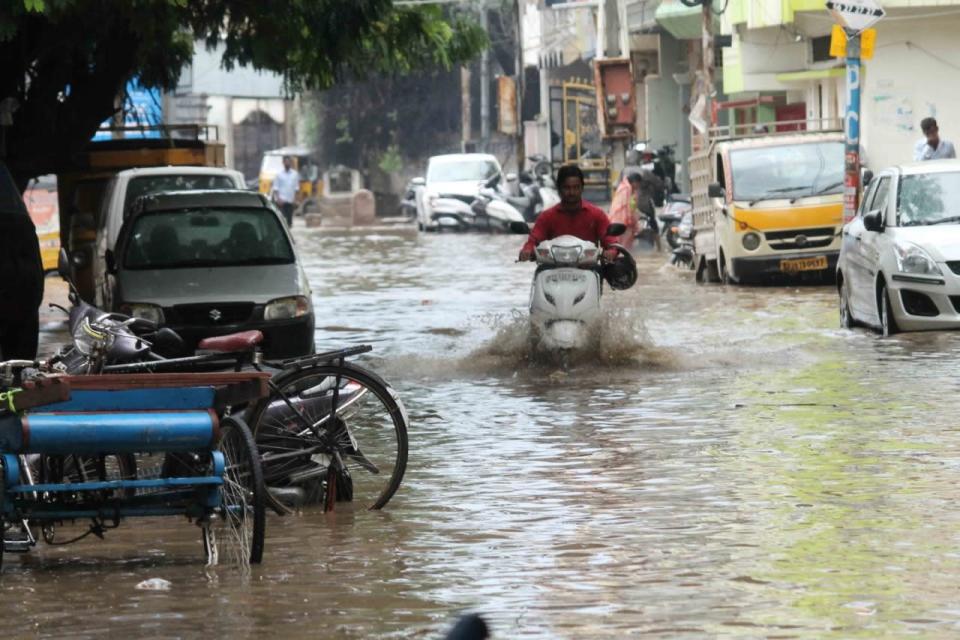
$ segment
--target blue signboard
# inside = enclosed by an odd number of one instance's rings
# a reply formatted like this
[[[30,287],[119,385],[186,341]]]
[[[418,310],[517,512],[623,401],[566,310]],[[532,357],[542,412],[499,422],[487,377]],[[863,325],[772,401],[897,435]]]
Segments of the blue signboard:
[[[124,127],[146,127],[162,124],[163,120],[161,93],[159,89],[148,89],[141,86],[136,78],[128,82],[126,89],[126,96],[123,107]],[[160,138],[160,132],[155,129],[151,130],[137,131],[131,130],[124,133],[124,138]],[[102,122],[101,129],[94,135],[93,140],[107,140],[113,137],[109,129],[113,124],[113,119]]]

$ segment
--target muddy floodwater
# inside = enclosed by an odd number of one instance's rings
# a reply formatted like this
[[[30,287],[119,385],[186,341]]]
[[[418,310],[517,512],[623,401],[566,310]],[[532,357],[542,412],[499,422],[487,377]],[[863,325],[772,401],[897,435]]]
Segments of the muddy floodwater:
[[[640,281],[634,289],[604,296],[609,315],[596,353],[565,370],[529,357],[524,318],[533,266],[513,263],[521,239],[510,237],[392,234],[330,236],[298,227],[298,240],[314,290],[319,348],[368,343],[376,349],[362,360],[395,384],[411,415],[410,458],[404,485],[385,511],[269,516],[265,561],[245,576],[229,568],[205,569],[198,528],[178,520],[132,520],[116,531],[66,547],[39,546],[26,556],[7,555],[0,585],[0,628],[9,636],[114,637],[439,638],[459,611],[483,612],[498,638],[740,637],[813,638],[960,637],[960,421],[956,409],[960,334],[936,333],[881,339],[868,332],[839,330],[835,294],[829,287],[701,287],[651,253],[640,255]],[[45,349],[62,337],[62,323],[46,314]],[[170,581],[165,591],[136,588],[152,577]]]

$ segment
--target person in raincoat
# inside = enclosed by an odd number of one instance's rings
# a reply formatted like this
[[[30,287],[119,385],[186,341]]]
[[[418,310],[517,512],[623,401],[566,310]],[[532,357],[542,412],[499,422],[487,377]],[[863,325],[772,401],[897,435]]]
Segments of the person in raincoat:
[[[33,360],[37,355],[39,326],[39,307],[43,299],[44,276],[38,239],[35,228],[20,194],[5,165],[0,161],[0,360],[19,359]]]
[[[615,192],[609,213],[610,223],[623,223],[628,229],[623,235],[619,236],[617,242],[625,247],[628,251],[632,251],[638,228],[639,219],[637,208],[637,196],[641,192],[642,182],[642,176],[636,172],[625,175],[622,179]]]

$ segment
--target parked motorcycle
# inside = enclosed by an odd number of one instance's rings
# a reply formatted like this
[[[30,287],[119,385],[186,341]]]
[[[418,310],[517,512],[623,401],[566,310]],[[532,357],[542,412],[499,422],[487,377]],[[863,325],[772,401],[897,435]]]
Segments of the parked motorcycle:
[[[680,241],[678,233],[679,229],[679,225],[684,215],[687,211],[692,211],[692,203],[690,195],[680,194],[668,194],[664,205],[661,211],[657,216],[660,221],[660,227],[662,235],[672,250],[679,246]]]
[[[678,245],[674,248],[671,258],[671,264],[692,270],[694,267],[694,242],[695,230],[693,226],[693,214],[692,209],[685,211],[680,222],[677,226]]]
[[[523,233],[528,233],[529,229],[528,222],[519,207],[531,204],[526,198],[520,198],[503,194],[497,187],[501,176],[495,175],[482,186],[478,195],[470,206],[474,219],[473,226],[478,230],[497,232],[519,232],[520,226],[516,222],[525,226]]]
[[[551,352],[566,352],[582,349],[588,346],[592,328],[600,317],[602,285],[600,280],[605,279],[613,289],[629,289],[636,281],[636,265],[630,253],[623,247],[614,245],[620,255],[614,262],[604,262],[600,246],[570,235],[566,235],[539,243],[535,251],[537,267],[533,280],[530,306],[531,336],[537,348]],[[624,224],[614,223],[609,226],[609,235],[621,235],[627,230]]]

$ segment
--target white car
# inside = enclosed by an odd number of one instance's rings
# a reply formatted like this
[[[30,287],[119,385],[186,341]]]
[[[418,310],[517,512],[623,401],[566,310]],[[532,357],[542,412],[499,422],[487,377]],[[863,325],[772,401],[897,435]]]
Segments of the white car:
[[[501,166],[494,155],[480,153],[452,154],[434,156],[429,159],[426,177],[415,178],[412,182],[416,190],[417,223],[420,230],[429,231],[436,230],[444,224],[459,220],[459,226],[466,228],[471,227],[472,217],[470,206],[476,199],[484,185],[494,177],[499,177],[498,189],[506,189],[507,181],[517,176],[504,177]]]
[[[856,217],[843,227],[842,243],[837,270],[841,325],[848,328],[860,324],[872,326],[888,336],[899,331],[930,330],[960,328],[960,160],[939,160],[898,166],[883,171],[869,182]]]
[[[238,171],[222,167],[170,166],[135,168],[121,171],[111,178],[105,188],[96,225],[96,242],[92,259],[94,291],[94,300],[97,306],[107,307],[107,275],[105,259],[106,251],[114,249],[122,226],[129,212],[130,206],[138,197],[156,192],[207,189],[244,189],[246,185],[243,175]]]

